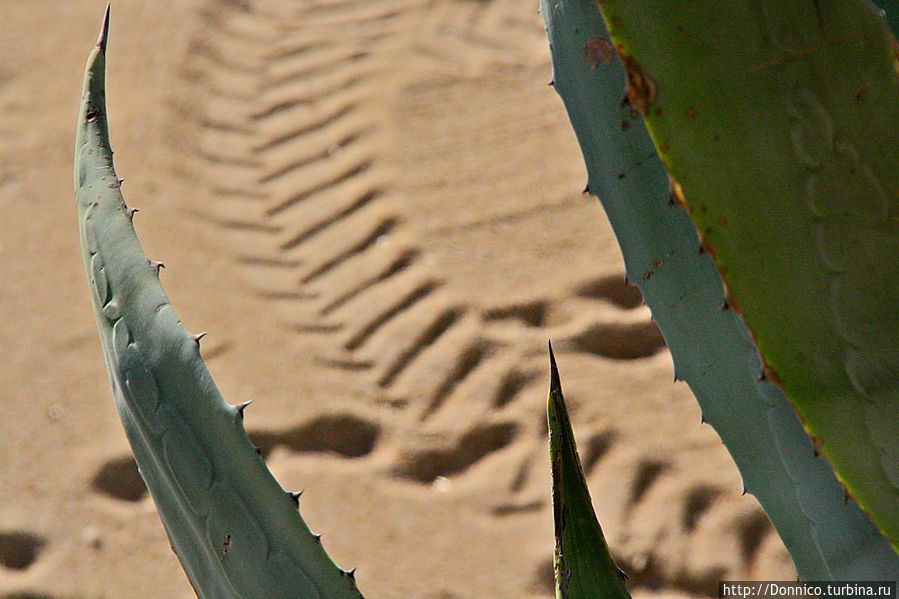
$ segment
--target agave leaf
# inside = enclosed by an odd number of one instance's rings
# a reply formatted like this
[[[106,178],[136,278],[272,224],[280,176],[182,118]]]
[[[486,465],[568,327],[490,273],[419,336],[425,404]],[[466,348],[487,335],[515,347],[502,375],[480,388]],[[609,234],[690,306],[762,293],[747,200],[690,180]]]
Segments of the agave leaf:
[[[554,561],[557,599],[592,599],[597,597],[631,599],[624,583],[625,576],[615,565],[594,511],[578,454],[573,432],[565,405],[555,359],[550,345],[551,382],[547,406],[553,488],[552,492],[556,543]]]
[[[238,597],[263,599],[297,597],[359,598],[352,574],[336,567],[299,515],[295,500],[281,488],[249,441],[243,426],[242,408],[226,404],[199,355],[199,339],[186,332],[159,283],[159,264],[148,261],[132,227],[133,211],[126,206],[114,167],[109,139],[105,95],[106,37],[109,9],[97,44],[88,58],[76,136],[74,175],[82,249],[91,295],[115,402],[141,473],[151,493],[175,551],[200,598]]]
[[[541,8],[552,51],[554,87],[563,99],[584,156],[588,173],[588,190],[599,196],[621,247],[629,281],[637,285],[661,330],[674,360],[676,377],[687,382],[700,404],[704,420],[715,428],[742,473],[745,489],[756,496],[789,550],[800,576],[806,580],[899,578],[899,558],[858,506],[844,501],[843,492],[829,465],[818,457],[795,412],[778,386],[759,378],[761,363],[748,331],[736,311],[726,308],[722,279],[712,259],[701,250],[695,227],[682,207],[671,202],[668,175],[638,111],[626,101],[626,72],[612,44],[596,3],[591,0],[541,0]]]
[[[866,0],[807,0],[740,2],[639,0],[601,5],[608,25],[628,67],[631,101],[645,111],[652,136],[677,184],[678,197],[685,203],[760,349],[767,378],[780,384],[848,490],[896,547],[899,537],[899,319],[895,307],[899,299],[899,107],[899,52],[882,13]]]

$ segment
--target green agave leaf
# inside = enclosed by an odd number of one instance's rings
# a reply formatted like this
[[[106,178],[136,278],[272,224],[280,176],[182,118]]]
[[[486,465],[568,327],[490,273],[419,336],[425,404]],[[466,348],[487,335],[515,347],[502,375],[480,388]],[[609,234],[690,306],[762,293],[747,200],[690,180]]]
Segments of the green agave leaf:
[[[743,2],[635,0],[600,5],[628,69],[630,101],[644,111],[654,141],[675,180],[678,198],[686,204],[708,250],[713,253],[732,297],[759,345],[768,380],[779,383],[849,491],[896,547],[899,542],[899,391],[899,239],[899,51],[881,11],[865,0],[806,0]]]
[[[82,251],[96,318],[116,405],[141,472],[153,497],[173,547],[198,595],[203,598],[237,597],[266,599],[296,597],[359,598],[352,573],[337,568],[298,514],[296,499],[282,489],[248,440],[243,424],[243,407],[226,404],[199,355],[199,339],[187,333],[169,303],[158,279],[159,264],[148,261],[132,227],[133,211],[126,206],[114,168],[109,139],[105,98],[105,56],[109,9],[97,45],[88,58],[76,136],[74,174]]]
[[[637,285],[660,327],[673,358],[677,377],[689,384],[701,407],[704,420],[715,428],[742,473],[745,489],[759,500],[791,554],[800,576],[806,580],[899,578],[899,557],[858,506],[844,501],[844,493],[830,466],[817,455],[795,412],[778,386],[759,378],[762,366],[747,328],[735,310],[726,309],[722,279],[712,259],[701,251],[696,229],[684,209],[670,201],[669,177],[638,111],[626,101],[626,71],[613,48],[597,4],[592,0],[541,0],[541,8],[552,52],[554,87],[563,99],[584,156],[588,173],[588,190],[599,196],[621,247],[629,281]]]
[[[553,501],[556,544],[554,562],[557,599],[631,598],[624,584],[625,576],[614,563],[593,508],[577,451],[575,440],[565,405],[555,359],[550,345],[551,382],[547,406],[553,486]]]

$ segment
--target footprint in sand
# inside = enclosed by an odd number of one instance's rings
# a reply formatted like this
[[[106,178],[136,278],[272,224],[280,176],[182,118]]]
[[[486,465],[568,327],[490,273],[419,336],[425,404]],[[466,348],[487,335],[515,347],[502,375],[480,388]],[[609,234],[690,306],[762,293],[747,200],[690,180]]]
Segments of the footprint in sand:
[[[0,530],[0,567],[12,571],[25,571],[36,562],[48,542],[46,537],[32,532],[21,530],[4,531]]]

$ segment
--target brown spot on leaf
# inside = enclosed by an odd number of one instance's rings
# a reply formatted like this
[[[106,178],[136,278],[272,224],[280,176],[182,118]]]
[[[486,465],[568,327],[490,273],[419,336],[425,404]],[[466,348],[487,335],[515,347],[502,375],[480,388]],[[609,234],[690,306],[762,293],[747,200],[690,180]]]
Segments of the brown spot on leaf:
[[[591,70],[595,70],[600,64],[607,65],[611,65],[614,53],[614,49],[608,37],[606,36],[594,35],[585,42],[584,49],[585,59],[587,64]]]
[[[654,260],[652,265],[650,269],[643,273],[643,280],[645,281],[649,280],[662,265],[674,254],[673,250],[667,253],[666,255],[661,257]]]
[[[783,388],[783,383],[778,374],[766,361],[764,364],[763,373],[765,379],[773,383],[782,388]]]
[[[654,101],[657,91],[656,83],[644,72],[640,64],[631,56],[624,54],[622,47],[618,47],[619,52],[622,57],[627,74],[628,84],[627,94],[631,104],[645,114],[647,114],[650,104]]]

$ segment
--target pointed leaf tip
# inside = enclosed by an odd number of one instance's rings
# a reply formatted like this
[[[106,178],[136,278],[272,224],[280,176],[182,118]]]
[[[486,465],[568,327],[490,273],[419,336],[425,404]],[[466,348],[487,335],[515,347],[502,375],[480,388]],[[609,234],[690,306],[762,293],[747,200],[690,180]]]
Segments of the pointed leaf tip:
[[[560,378],[556,362],[552,348],[551,341],[549,341],[548,345],[550,364],[550,395],[556,394],[561,395],[561,387]]]
[[[107,3],[105,11],[102,26],[96,44],[100,49],[105,56],[106,50],[107,38],[108,32],[110,13],[110,3]]]
[[[560,599],[593,599],[598,596],[613,599],[631,599],[619,570],[613,561],[592,505],[577,450],[573,432],[561,390],[560,378],[553,353],[550,346],[551,385],[548,403],[548,424],[550,440],[550,457],[553,486],[552,496],[556,544],[554,562],[556,585],[556,597]]]

